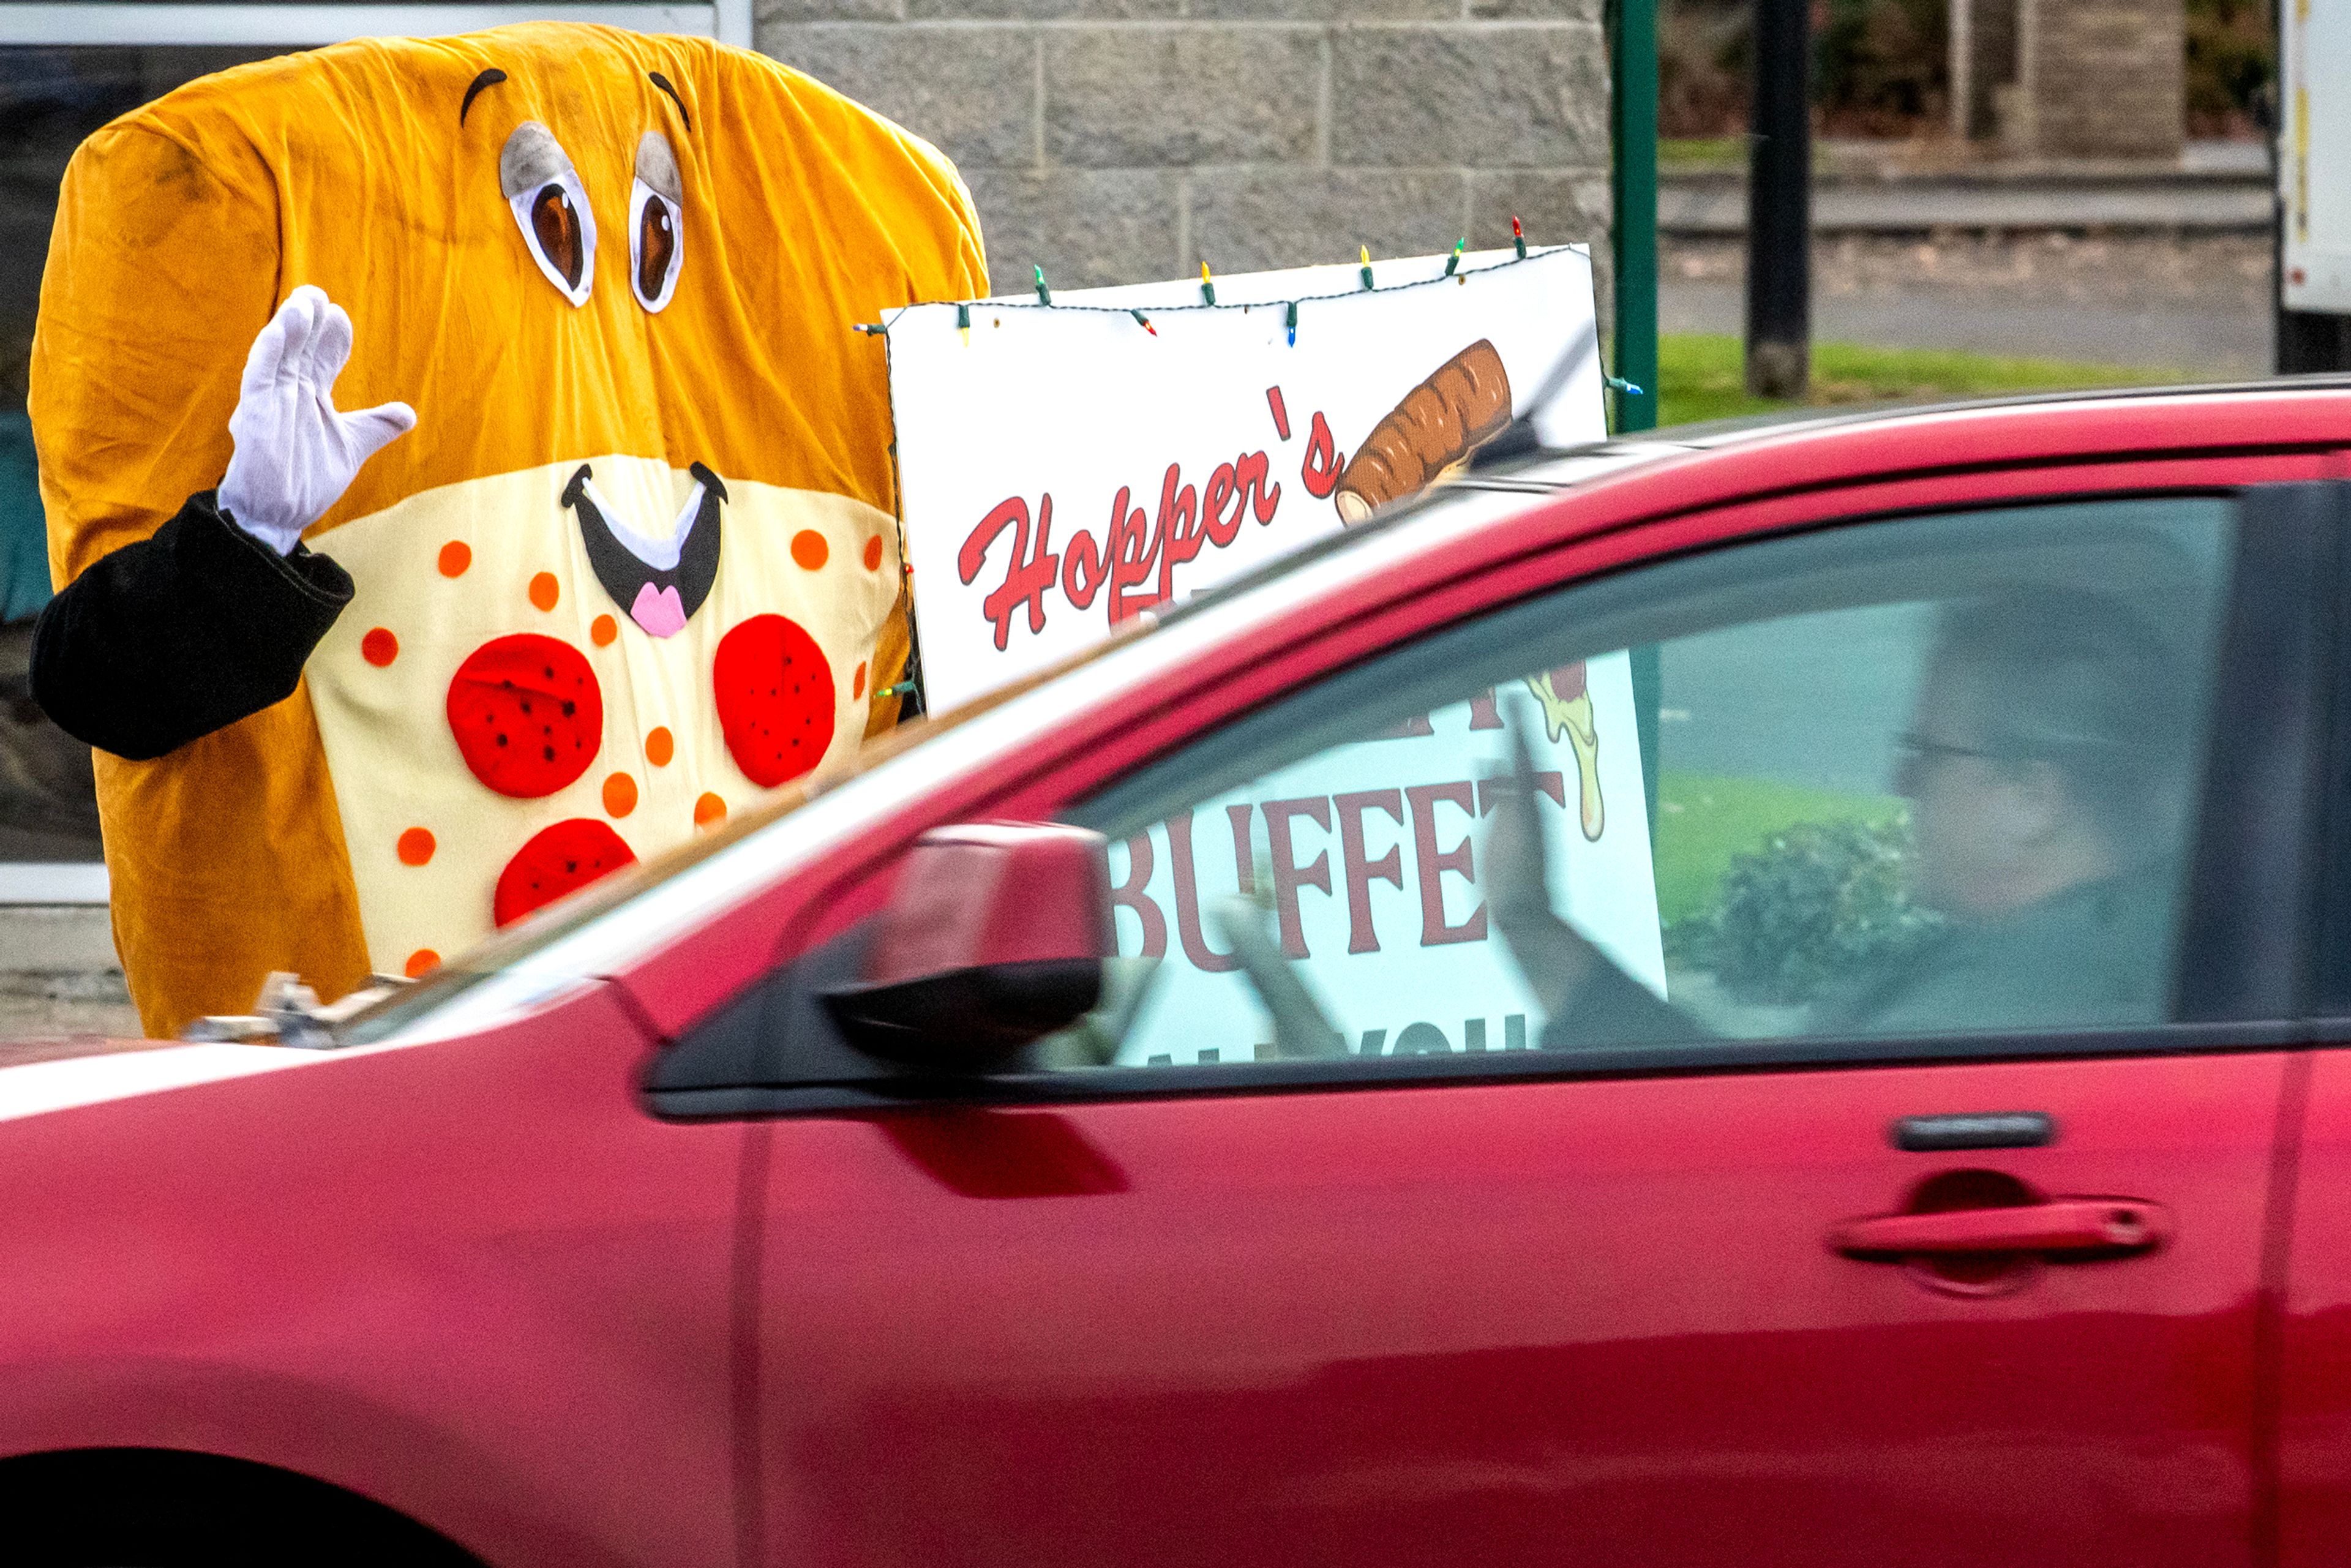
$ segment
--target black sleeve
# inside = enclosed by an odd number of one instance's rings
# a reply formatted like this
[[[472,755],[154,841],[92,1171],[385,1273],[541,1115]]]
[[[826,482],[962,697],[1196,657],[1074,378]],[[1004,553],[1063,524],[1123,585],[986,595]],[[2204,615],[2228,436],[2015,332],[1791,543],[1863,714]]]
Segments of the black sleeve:
[[[1609,1046],[1689,1043],[1709,1038],[1709,1032],[1601,955],[1592,975],[1576,989],[1568,1014],[1546,1021],[1541,1040],[1546,1050],[1565,1051]]]
[[[30,671],[32,695],[57,726],[99,749],[131,759],[154,758],[283,700],[292,693],[311,651],[352,597],[352,580],[339,564],[299,545],[284,558],[235,526],[209,490],[194,496],[150,538],[118,549],[93,564],[47,604],[36,625]]]

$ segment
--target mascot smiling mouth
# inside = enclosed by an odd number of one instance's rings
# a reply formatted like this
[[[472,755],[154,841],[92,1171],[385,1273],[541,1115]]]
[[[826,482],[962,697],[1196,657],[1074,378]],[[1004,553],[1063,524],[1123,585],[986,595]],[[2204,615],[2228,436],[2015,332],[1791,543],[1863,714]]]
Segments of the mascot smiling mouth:
[[[564,489],[559,502],[577,512],[588,559],[599,581],[614,602],[650,635],[664,639],[679,633],[708,597],[716,575],[721,546],[721,508],[727,497],[723,482],[705,465],[695,461],[688,470],[696,486],[681,508],[670,538],[655,540],[632,529],[594,486],[590,465],[581,464]]]

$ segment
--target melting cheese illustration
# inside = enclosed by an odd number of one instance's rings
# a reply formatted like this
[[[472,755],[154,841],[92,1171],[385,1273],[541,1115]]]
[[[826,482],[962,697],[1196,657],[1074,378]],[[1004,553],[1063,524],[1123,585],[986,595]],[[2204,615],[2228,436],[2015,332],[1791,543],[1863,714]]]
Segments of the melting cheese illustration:
[[[1480,340],[1461,350],[1412,389],[1374,428],[1338,479],[1332,504],[1349,527],[1369,518],[1377,508],[1417,495],[1468,461],[1479,446],[1504,430],[1510,420],[1511,392],[1507,372],[1489,340]],[[1598,769],[1599,739],[1583,664],[1578,663],[1528,677],[1525,684],[1541,706],[1549,738],[1555,745],[1564,737],[1570,743],[1580,772],[1579,825],[1587,841],[1599,841],[1605,829],[1605,811]]]
[[[1604,831],[1605,813],[1598,769],[1598,736],[1584,663],[1580,662],[1527,678],[1526,684],[1541,706],[1548,737],[1554,745],[1563,737],[1569,741],[1578,765],[1580,779],[1579,821],[1585,840],[1597,841]]]
[[[883,352],[851,327],[911,299],[984,296],[987,287],[968,194],[935,150],[799,74],[711,41],[540,23],[442,40],[362,40],[207,77],[104,129],[78,152],[65,182],[37,337],[32,402],[61,609],[44,627],[43,701],[96,745],[119,948],[149,1030],[167,1033],[202,1012],[243,1010],[269,970],[296,969],[330,998],[374,970],[418,974],[567,891],[665,848],[850,752],[893,716],[906,649]],[[339,410],[405,403],[416,426],[381,447],[282,559],[221,494],[249,350],[302,285],[346,313],[346,365],[313,377]]]

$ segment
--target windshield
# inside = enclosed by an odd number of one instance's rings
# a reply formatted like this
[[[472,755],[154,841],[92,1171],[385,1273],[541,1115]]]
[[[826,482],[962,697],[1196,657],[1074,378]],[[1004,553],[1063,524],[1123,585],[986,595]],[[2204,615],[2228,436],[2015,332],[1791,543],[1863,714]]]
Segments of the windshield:
[[[1092,663],[1155,629],[1159,620],[1147,612],[1120,624],[1103,643],[945,715],[918,716],[864,744],[852,762],[827,779],[787,786],[773,800],[733,816],[690,841],[619,872],[445,961],[426,977],[392,991],[381,1000],[351,1015],[335,1032],[343,1045],[379,1041],[432,1012],[487,977],[499,975],[618,908],[630,904],[803,807],[819,795],[847,787],[876,767],[957,728],[1016,698]]]
[[[1108,638],[1055,664],[942,716],[920,716],[866,744],[848,768],[821,781],[785,789],[771,801],[737,815],[692,841],[625,870],[445,961],[429,976],[355,1013],[335,1030],[341,1043],[354,1045],[381,1040],[417,1022],[484,980],[502,974],[612,912],[644,897],[820,796],[849,788],[883,763],[922,747],[1014,700],[1094,664],[1114,650],[1134,643],[1156,629],[1244,596],[1322,559],[1389,538],[1414,520],[1497,499],[1479,490],[1479,482],[1552,462],[1570,454],[1537,451],[1472,475],[1462,483],[1442,485],[1344,531],[1314,541],[1240,578],[1162,612],[1145,612],[1118,624]]]

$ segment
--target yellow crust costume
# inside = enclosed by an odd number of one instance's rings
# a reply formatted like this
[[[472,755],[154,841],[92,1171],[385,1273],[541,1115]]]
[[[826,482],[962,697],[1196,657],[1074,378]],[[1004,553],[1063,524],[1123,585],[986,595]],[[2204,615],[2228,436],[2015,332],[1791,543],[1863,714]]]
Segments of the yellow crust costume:
[[[976,219],[956,172],[929,145],[772,60],[704,40],[541,23],[433,41],[360,40],[197,80],[96,133],[68,169],[41,299],[30,396],[58,597],[37,633],[35,692],[62,724],[94,743],[117,944],[148,1031],[170,1035],[200,1013],[245,1010],[268,970],[297,970],[330,998],[374,970],[414,973],[603,870],[660,851],[890,722],[906,649],[883,347],[851,329],[893,305],[987,292]],[[254,540],[219,499],[250,348],[305,285],[349,313],[338,405],[404,402],[417,423],[371,458],[285,559]]]

